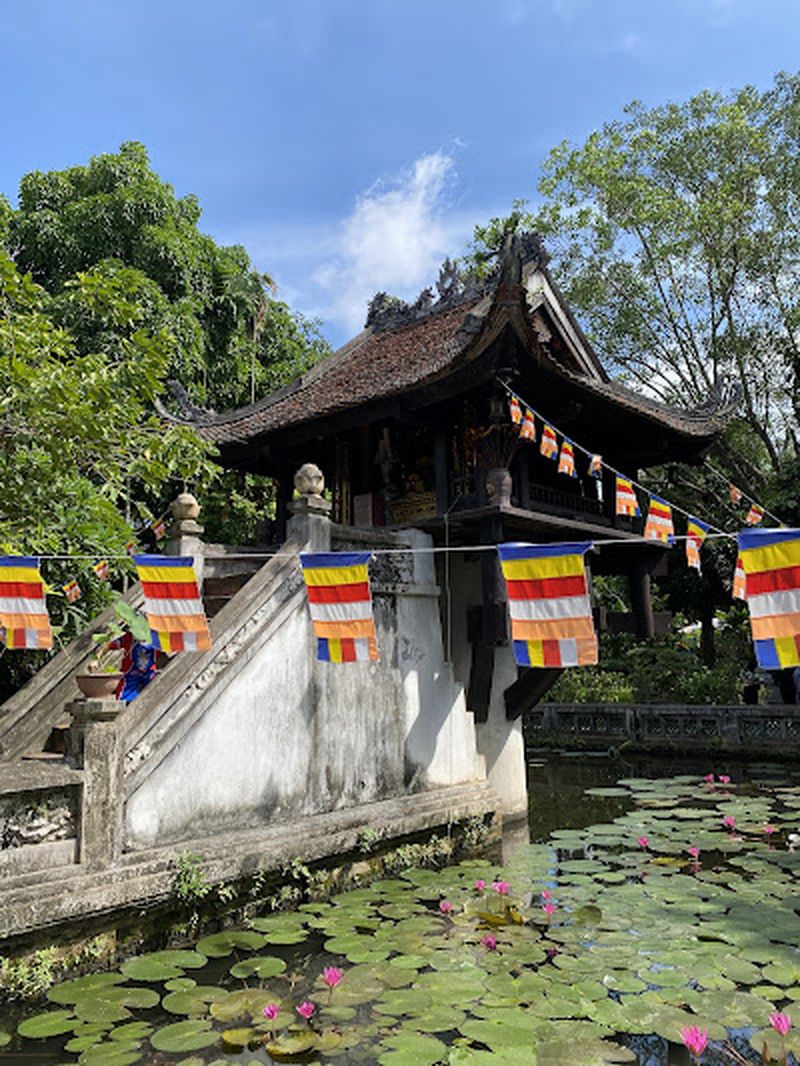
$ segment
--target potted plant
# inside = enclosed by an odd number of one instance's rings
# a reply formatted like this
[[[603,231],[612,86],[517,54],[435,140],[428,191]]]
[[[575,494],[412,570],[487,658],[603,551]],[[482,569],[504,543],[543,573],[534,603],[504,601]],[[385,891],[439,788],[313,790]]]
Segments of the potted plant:
[[[78,673],[75,679],[80,692],[88,698],[108,698],[114,695],[120,682],[124,675],[120,670],[121,649],[113,646],[128,630],[135,641],[147,642],[150,638],[150,629],[146,619],[120,597],[114,603],[114,616],[103,629],[93,634],[92,638],[96,651],[86,665],[86,672]]]

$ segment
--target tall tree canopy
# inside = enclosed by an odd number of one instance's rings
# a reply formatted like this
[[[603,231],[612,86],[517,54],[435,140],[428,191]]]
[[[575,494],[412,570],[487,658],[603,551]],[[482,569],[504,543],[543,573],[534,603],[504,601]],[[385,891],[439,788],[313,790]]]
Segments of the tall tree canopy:
[[[180,198],[150,167],[144,146],[134,143],[64,171],[30,174],[22,178],[18,208],[0,196],[0,553],[71,556],[47,561],[45,575],[52,592],[48,602],[58,636],[66,640],[108,597],[108,588],[88,578],[92,558],[113,557],[112,578],[129,568],[124,547],[141,525],[160,513],[186,482],[200,492],[210,533],[234,538],[262,523],[270,502],[269,486],[221,472],[213,463],[213,450],[187,427],[166,426],[156,413],[155,399],[169,401],[168,380],[175,377],[197,402],[219,408],[247,403],[304,370],[328,351],[315,326],[272,297],[271,280],[254,269],[243,247],[221,247],[198,229],[200,209],[194,196]],[[41,660],[40,652],[0,658],[0,697],[14,687],[19,671]],[[59,584],[78,575],[86,596],[73,606],[59,593]]]
[[[562,143],[549,154],[538,186],[543,202],[535,211],[518,201],[510,217],[494,219],[475,230],[478,259],[496,247],[511,226],[534,227],[545,237],[554,274],[613,369],[663,400],[701,403],[716,386],[729,380],[739,387],[747,432],[737,435],[738,452],[748,454],[755,465],[777,471],[787,454],[794,455],[795,428],[800,406],[800,224],[800,76],[779,75],[766,93],[747,87],[727,95],[705,91],[685,102],[650,108],[632,102],[621,119],[608,123],[580,145]]]

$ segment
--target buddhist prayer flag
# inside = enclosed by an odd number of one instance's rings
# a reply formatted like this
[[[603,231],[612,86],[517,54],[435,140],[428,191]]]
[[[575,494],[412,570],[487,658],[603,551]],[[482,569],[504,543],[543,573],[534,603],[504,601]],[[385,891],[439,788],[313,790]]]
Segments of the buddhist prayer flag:
[[[690,567],[695,568],[700,574],[701,568],[700,551],[709,529],[707,524],[696,518],[689,516],[687,526],[686,553],[687,563]]]
[[[133,541],[129,541],[125,546],[125,550],[129,555],[134,556],[137,551],[137,544]]]
[[[741,490],[737,488],[734,484],[730,483],[729,486],[729,498],[731,503],[736,504],[741,500],[742,496]]]
[[[211,648],[211,637],[193,566],[193,557],[179,557],[137,554],[133,556],[144,595],[144,608],[151,631],[151,642],[154,647],[168,653],[183,651],[205,651]]]
[[[616,514],[635,517],[641,514],[636,494],[631,480],[616,476]]]
[[[758,525],[763,520],[765,513],[764,509],[756,503],[752,503],[745,520],[747,525],[750,526]]]
[[[737,554],[733,580],[732,597],[745,601],[746,599],[746,580],[742,562],[741,555]]]
[[[502,570],[506,580],[514,655],[517,664],[530,667],[563,667],[596,664],[598,659],[597,641],[593,625],[584,558],[591,543],[536,544],[504,544],[498,546]]]
[[[514,425],[520,425],[522,421],[522,412],[519,402],[516,397],[512,395],[509,401],[509,411],[511,420]]]
[[[645,539],[659,541],[665,543],[671,543],[674,536],[674,527],[671,506],[661,499],[655,496],[651,496],[644,532]]]
[[[600,478],[602,475],[602,457],[598,454],[591,455],[588,471],[589,475],[596,478]]]
[[[369,552],[323,552],[319,553],[300,553],[300,559],[307,590],[312,623],[317,642],[317,659],[326,662],[347,662],[377,660],[378,654],[368,573]]]
[[[574,453],[573,444],[565,439],[562,444],[558,466],[558,472],[573,477],[577,476],[575,470]]]
[[[9,556],[0,556],[0,639],[11,649],[48,649],[52,647],[52,632],[46,605],[44,587],[39,571],[38,558]]]
[[[101,560],[93,565],[92,569],[99,581],[106,581],[109,575],[109,565],[107,560]]]
[[[531,411],[526,408],[520,429],[520,435],[521,439],[532,441],[536,440],[535,429],[535,424],[534,417]]]
[[[166,534],[166,525],[163,519],[161,518],[152,523],[150,528],[157,540],[163,539]]]
[[[73,579],[62,586],[62,589],[68,602],[72,603],[77,601],[82,596],[82,591],[77,580]]]
[[[751,530],[741,532],[738,537],[739,551],[746,581],[746,595],[750,616],[752,634],[758,665],[763,669],[772,670],[800,666],[800,529],[780,530]]]
[[[542,430],[540,446],[540,452],[544,457],[555,459],[558,454],[558,448],[557,437],[554,429],[550,425],[545,424]]]

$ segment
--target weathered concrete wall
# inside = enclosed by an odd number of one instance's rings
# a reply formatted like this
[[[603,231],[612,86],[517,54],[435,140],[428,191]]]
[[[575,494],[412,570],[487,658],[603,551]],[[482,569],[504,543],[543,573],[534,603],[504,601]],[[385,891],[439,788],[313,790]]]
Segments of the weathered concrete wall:
[[[372,803],[416,790],[484,779],[483,760],[478,756],[473,718],[466,711],[463,692],[443,657],[438,595],[431,557],[406,555],[384,558],[372,582],[381,662],[339,665],[314,662],[314,642],[304,594],[300,588],[277,629],[265,626],[226,666],[215,682],[214,694],[190,728],[150,772],[140,772],[126,805],[125,832],[127,848],[160,846],[232,827],[240,828]],[[385,539],[395,545],[431,543],[422,533]]]
[[[507,721],[503,693],[518,678],[511,647],[497,647],[495,651],[490,706],[486,722],[475,723],[477,750],[485,761],[487,780],[500,797],[504,815],[521,815],[527,812],[527,796],[525,748],[521,719]],[[479,555],[472,558],[460,552],[449,556],[439,564],[440,581],[443,587],[443,614],[451,620],[453,665],[456,678],[466,688],[469,682],[472,659],[472,647],[468,640],[467,625],[468,608],[482,603],[481,566]]]

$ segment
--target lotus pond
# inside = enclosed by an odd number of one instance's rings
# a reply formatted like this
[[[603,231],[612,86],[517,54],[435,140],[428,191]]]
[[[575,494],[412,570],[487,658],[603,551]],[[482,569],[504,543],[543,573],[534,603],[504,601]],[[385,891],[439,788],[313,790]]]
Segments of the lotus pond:
[[[681,1043],[680,1029],[693,1026],[709,1031],[702,1064],[800,1062],[800,1040],[792,1028],[784,1038],[769,1025],[771,1013],[791,1014],[800,996],[800,898],[796,880],[800,854],[791,850],[800,818],[800,785],[787,770],[757,765],[711,781],[701,772],[655,777],[639,767],[613,771],[597,760],[581,759],[534,762],[531,773],[533,843],[518,847],[503,865],[474,860],[438,870],[418,869],[288,912],[265,914],[238,928],[215,933],[182,950],[160,951],[128,959],[115,971],[84,976],[55,986],[26,1017],[9,1019],[0,1037],[1,1062],[123,1066],[135,1064],[375,1063],[391,1066],[537,1066],[603,1066],[621,1063],[684,1066],[693,1060]]]

